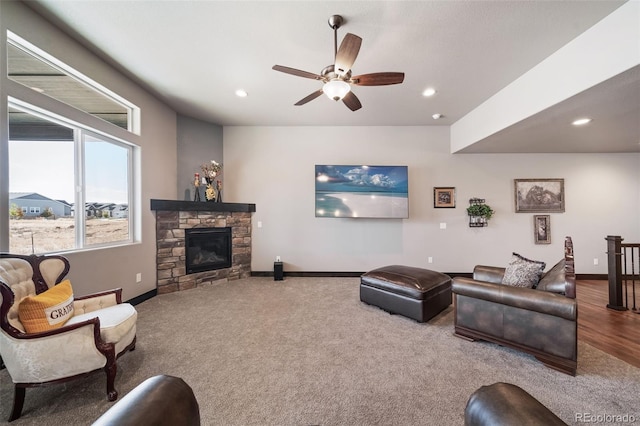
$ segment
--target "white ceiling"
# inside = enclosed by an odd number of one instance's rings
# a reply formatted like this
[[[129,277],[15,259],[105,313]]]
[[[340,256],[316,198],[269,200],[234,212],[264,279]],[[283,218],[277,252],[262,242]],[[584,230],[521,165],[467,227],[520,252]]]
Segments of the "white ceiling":
[[[451,125],[520,76],[622,5],[624,1],[209,1],[77,1],[39,0],[26,3],[171,105],[179,113],[225,126],[242,125],[301,126]],[[470,146],[465,152],[640,152],[640,71],[636,68]],[[271,66],[278,64],[316,73],[333,62],[333,32],[326,21],[333,14],[341,14],[347,22],[338,31],[338,43],[348,31],[364,39],[353,69],[354,74],[400,70],[406,74],[403,85],[353,88],[364,107],[354,112],[324,96],[298,107],[294,103],[320,88],[321,82],[272,71]],[[597,107],[604,115],[595,119],[590,131],[576,132],[566,131],[566,120],[584,106]],[[420,95],[426,87],[435,87],[439,92],[430,99]],[[250,96],[240,99],[233,93],[242,87]],[[431,117],[436,112],[445,116],[436,122]],[[611,144],[610,132],[616,132],[616,144]]]

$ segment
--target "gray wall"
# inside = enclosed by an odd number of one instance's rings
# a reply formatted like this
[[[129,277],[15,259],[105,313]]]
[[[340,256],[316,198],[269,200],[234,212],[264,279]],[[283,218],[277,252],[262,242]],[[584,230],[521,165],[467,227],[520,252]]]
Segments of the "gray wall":
[[[254,215],[252,265],[254,271],[272,271],[274,256],[281,256],[287,271],[364,271],[384,265],[397,263],[431,268],[449,272],[470,272],[475,264],[505,265],[513,250],[528,257],[545,261],[551,266],[562,257],[564,236],[569,235],[574,239],[577,272],[583,274],[606,274],[606,235],[621,235],[629,242],[640,242],[640,154],[450,154],[449,131],[447,127],[225,127],[224,131],[227,201],[256,203],[257,211]],[[352,164],[409,165],[410,218],[405,220],[314,218],[314,164]],[[533,214],[515,213],[513,181],[517,178],[565,178],[566,213],[551,213],[552,244],[536,245],[533,240]],[[470,197],[484,198],[497,211],[486,228],[469,228],[466,208]],[[457,207],[453,209],[433,209],[433,186],[454,186],[457,191]],[[427,264],[428,256],[433,258],[433,264]],[[599,266],[594,265],[593,258],[598,258]],[[446,223],[446,229],[440,229],[440,223]]]
[[[223,163],[223,144],[222,140],[223,130],[221,126],[178,114],[177,121],[177,192],[179,199],[188,200],[193,200],[194,194],[193,178],[196,171],[202,175],[200,167],[203,163],[213,160]],[[203,187],[201,185],[201,197],[204,201]],[[220,180],[224,181],[224,169]]]
[[[171,109],[118,72],[19,2],[3,0],[0,4],[0,115],[2,119],[0,123],[0,250],[8,250],[8,206],[7,113],[7,95],[19,96],[29,102],[38,103],[48,108],[61,108],[56,102],[6,78],[6,30],[10,30],[132,102],[141,108],[141,135],[132,135],[125,131],[100,120],[95,120],[96,128],[108,131],[139,146],[141,150],[135,159],[139,166],[140,174],[134,177],[140,209],[135,216],[139,224],[135,231],[138,243],[125,246],[81,251],[67,254],[71,264],[70,278],[76,295],[82,295],[116,287],[124,287],[123,298],[129,299],[156,288],[156,258],[155,219],[150,207],[150,199],[176,199],[176,131],[176,113]],[[85,115],[66,107],[72,119],[82,119]],[[142,283],[136,283],[136,273],[142,273]]]

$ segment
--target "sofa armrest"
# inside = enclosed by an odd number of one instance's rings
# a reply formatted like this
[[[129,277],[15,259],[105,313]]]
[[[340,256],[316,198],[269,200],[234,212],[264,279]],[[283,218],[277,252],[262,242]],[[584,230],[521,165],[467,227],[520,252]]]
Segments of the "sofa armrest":
[[[92,426],[105,426],[109,425],[130,426],[150,425],[159,426],[171,426],[175,425],[194,426],[200,425],[200,419],[199,406],[193,391],[189,385],[181,378],[165,375],[159,375],[147,379],[122,398],[99,418],[94,422]]]
[[[122,303],[122,296],[121,298],[122,289],[120,288],[111,290],[74,298],[74,315],[78,315],[92,312]]]
[[[473,279],[479,281],[491,282],[492,283],[501,284],[505,273],[506,268],[482,265],[476,265],[474,269],[473,275]]]
[[[561,295],[538,290],[480,281],[461,277],[457,277],[452,280],[452,292],[455,294],[528,310],[558,317],[573,321],[577,321],[577,304],[575,299],[571,299]]]
[[[535,425],[556,426],[567,425],[562,420],[535,398],[518,386],[511,384],[499,382],[488,386],[483,386],[474,392],[468,400],[465,410],[465,426],[506,425],[534,426]]]

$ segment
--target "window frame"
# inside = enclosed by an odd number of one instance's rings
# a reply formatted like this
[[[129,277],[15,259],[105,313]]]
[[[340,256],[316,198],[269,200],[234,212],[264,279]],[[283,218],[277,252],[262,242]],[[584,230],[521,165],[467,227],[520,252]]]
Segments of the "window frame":
[[[30,114],[42,119],[47,120],[59,125],[73,129],[74,159],[74,183],[75,187],[73,200],[75,207],[74,221],[75,229],[75,247],[57,252],[62,253],[126,245],[133,244],[139,242],[135,234],[138,206],[133,203],[137,198],[135,192],[136,186],[134,180],[136,151],[140,149],[137,145],[100,130],[82,124],[74,120],[69,119],[50,111],[9,96],[8,101],[8,107]],[[119,147],[127,149],[127,201],[129,211],[127,229],[128,238],[111,242],[92,244],[88,244],[86,240],[86,233],[87,219],[85,213],[86,198],[85,189],[85,164],[84,149],[85,135],[113,144]],[[80,215],[77,206],[82,206]]]
[[[7,29],[7,37],[6,46],[10,45],[22,51],[45,64],[55,69],[71,78],[90,89],[98,95],[106,98],[124,108],[127,112],[127,127],[125,130],[139,136],[140,132],[140,108],[131,102],[100,84],[94,80],[83,74],[21,37]],[[123,128],[91,113],[79,108],[53,96],[39,92],[33,88],[13,79],[9,75],[9,64],[7,60],[7,78],[33,91],[56,100],[85,113],[97,118],[118,128]]]
[[[127,117],[129,130],[67,103],[62,100],[37,91],[22,83],[9,78],[7,57],[0,58],[3,74],[0,78],[3,84],[3,103],[0,107],[4,119],[1,127],[7,132],[0,140],[0,156],[2,160],[2,168],[0,172],[2,191],[0,219],[0,250],[8,251],[10,246],[9,227],[10,222],[9,207],[9,175],[8,170],[10,166],[8,157],[9,141],[9,107],[17,108],[67,126],[78,127],[84,132],[90,132],[112,143],[121,144],[130,149],[127,160],[128,180],[127,184],[128,198],[127,205],[128,239],[100,244],[84,245],[84,233],[79,244],[77,240],[74,247],[55,251],[57,253],[67,253],[140,244],[142,239],[141,154],[142,148],[139,144],[141,132],[141,109],[128,100],[123,98],[90,78],[7,29],[0,35],[0,41],[5,46],[11,45],[22,50],[29,50],[31,54],[35,52],[49,64],[53,63],[60,67],[69,75],[116,100],[131,108]],[[81,205],[81,220],[86,219],[84,212],[84,199],[80,205],[74,191],[74,199],[70,200],[76,206]],[[78,226],[76,221],[78,217],[75,206],[71,213],[74,219],[75,228],[85,231],[85,225]],[[81,148],[74,138],[74,157]],[[74,180],[78,178],[78,172],[74,171]],[[76,131],[74,135],[77,139],[80,132]]]

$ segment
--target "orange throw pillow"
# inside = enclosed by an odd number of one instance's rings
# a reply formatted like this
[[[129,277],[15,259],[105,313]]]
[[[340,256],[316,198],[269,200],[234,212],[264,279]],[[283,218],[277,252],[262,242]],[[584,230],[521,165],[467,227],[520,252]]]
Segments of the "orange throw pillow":
[[[18,316],[27,333],[33,333],[51,330],[61,327],[74,315],[73,299],[73,291],[69,280],[66,280],[61,283],[38,295],[34,296],[28,296],[21,301],[18,308]]]

